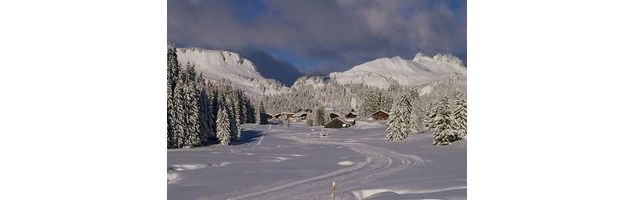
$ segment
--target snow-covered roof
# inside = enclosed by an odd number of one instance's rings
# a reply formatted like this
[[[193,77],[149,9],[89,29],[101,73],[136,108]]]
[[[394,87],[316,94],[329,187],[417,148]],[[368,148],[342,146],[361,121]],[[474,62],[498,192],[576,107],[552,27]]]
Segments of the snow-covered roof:
[[[287,115],[292,115],[295,113],[285,112],[281,112],[276,114],[273,116]]]
[[[387,113],[385,114],[390,114],[390,113],[383,110],[380,110],[375,112],[371,115],[374,115],[380,112]]]
[[[309,114],[303,111],[300,112],[298,112],[294,114],[293,113],[293,117],[301,117],[303,115],[307,115]]]

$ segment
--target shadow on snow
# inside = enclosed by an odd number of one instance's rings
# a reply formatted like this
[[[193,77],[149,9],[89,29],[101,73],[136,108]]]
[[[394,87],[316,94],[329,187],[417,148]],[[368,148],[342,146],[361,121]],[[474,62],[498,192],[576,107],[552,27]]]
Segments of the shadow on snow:
[[[241,140],[231,142],[231,145],[239,145],[254,142],[258,140],[258,138],[262,137],[264,131],[254,130],[243,130],[241,136]]]

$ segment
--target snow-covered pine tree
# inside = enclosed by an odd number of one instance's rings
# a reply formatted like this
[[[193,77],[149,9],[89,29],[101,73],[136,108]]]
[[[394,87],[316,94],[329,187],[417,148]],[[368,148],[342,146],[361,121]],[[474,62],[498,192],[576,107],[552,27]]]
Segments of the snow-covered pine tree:
[[[434,124],[434,133],[433,144],[438,145],[447,145],[452,143],[456,138],[456,133],[453,120],[454,118],[452,112],[452,108],[447,96],[444,96],[441,100],[439,104],[439,109],[434,119],[433,118]]]
[[[435,98],[430,98],[428,103],[427,104],[426,115],[424,119],[424,127],[433,132],[434,132],[436,127],[435,120],[437,114],[441,112],[441,107],[438,100]]]
[[[313,113],[313,125],[316,126],[321,126],[325,125],[325,116],[324,107],[320,106],[314,109],[316,110]]]
[[[179,78],[180,72],[181,74],[180,66],[177,59],[176,48],[173,43],[169,43],[168,45],[167,58],[167,75],[169,91],[171,93],[173,92],[175,87],[176,87],[176,83]]]
[[[457,91],[457,93],[455,97],[455,103],[453,112],[454,116],[454,121],[456,124],[455,128],[457,129],[457,139],[462,139],[466,137],[467,133],[467,108],[466,95],[461,91]]]
[[[426,129],[425,122],[426,124],[426,118],[429,111],[428,105],[427,101],[429,100],[427,96],[419,96],[413,100],[413,104],[414,108],[413,112],[415,113],[415,125],[417,129],[418,133],[422,133],[427,130]]]
[[[210,120],[211,129],[215,132],[216,128],[216,119],[219,108],[219,95],[218,91],[212,83],[208,82],[207,84],[208,94],[210,97],[210,115],[212,118],[211,122]],[[211,135],[213,137],[208,139],[208,141],[212,141],[216,138],[215,133]]]
[[[238,90],[239,97],[241,109],[240,108],[241,114],[241,120],[242,124],[250,123],[248,107],[248,99],[244,94],[242,91]]]
[[[172,93],[170,90],[170,86],[167,89],[167,148],[175,148],[174,133],[174,124],[175,118],[174,120],[175,114]]]
[[[267,114],[264,108],[264,106],[262,102],[260,102],[257,113],[258,115],[257,120],[258,118],[258,124],[267,124]]]
[[[361,108],[361,112],[362,116],[367,117],[369,117],[374,113],[381,109],[380,105],[378,92],[369,92],[371,93],[367,93],[363,101]]]
[[[239,126],[238,121],[238,117],[236,117],[236,110],[238,110],[233,107],[236,106],[236,105],[231,98],[229,94],[224,103],[229,118],[230,130],[230,136],[232,141],[238,141],[240,137],[240,131],[238,127]]]
[[[388,122],[388,126],[386,134],[386,138],[390,141],[398,140],[402,140],[406,138],[415,130],[414,125],[412,119],[412,106],[410,98],[412,94],[405,92],[399,96],[399,98],[396,103],[392,109],[392,113],[390,114]]]
[[[236,121],[239,126],[239,124],[243,124],[245,123],[245,119],[243,109],[243,103],[244,101],[240,92],[238,89],[234,89],[231,96],[232,98],[232,102],[235,104],[231,107],[234,109],[234,116],[236,117]]]
[[[243,92],[245,103],[244,105],[246,120],[247,123],[257,123],[257,117],[256,119],[257,112],[254,108],[254,105],[253,105],[251,100],[245,95],[244,96],[244,92]]]
[[[185,80],[188,84],[194,82],[196,79],[196,75],[197,75],[196,71],[195,66],[194,64],[188,62],[186,65],[186,68],[184,73],[183,73]]]
[[[230,119],[227,112],[227,109],[223,108],[222,108],[218,111],[216,119],[217,118],[216,124],[217,124],[216,136],[221,144],[224,145],[229,145],[231,140]]]
[[[350,100],[350,108],[353,110],[357,110],[357,101],[355,96],[352,96]]]
[[[397,94],[392,94],[397,92],[383,91],[379,93],[379,101],[380,109],[385,111],[387,112],[391,112],[392,106],[393,104],[393,96],[390,95],[397,95],[395,96],[394,97],[399,97],[399,95]]]
[[[198,102],[198,97],[197,92],[195,86],[195,82],[191,81],[185,85],[185,91],[184,95],[186,116],[185,120],[186,124],[186,137],[185,146],[189,147],[193,147],[201,145],[200,137],[199,126],[199,120],[198,113],[199,115],[197,100]]]
[[[386,90],[382,92],[383,94],[381,95],[388,97],[390,100],[400,98],[402,90],[402,86],[395,80],[391,80],[389,85],[387,89]],[[392,104],[389,104],[389,107],[392,107]],[[389,101],[391,102],[393,101]]]
[[[409,109],[410,113],[410,122],[412,130],[413,133],[418,131],[416,124],[417,124],[417,121],[418,113],[416,112],[415,105],[417,102],[418,104],[417,100],[419,96],[419,93],[414,89],[408,89],[404,91],[410,96],[408,98],[411,105]]]
[[[174,90],[176,86],[180,69],[177,59],[176,50],[174,44],[168,42],[167,61],[167,148],[178,148],[178,140],[177,135],[175,132],[176,115],[175,111],[174,94]]]
[[[173,103],[174,107],[173,110],[174,115],[173,120],[173,130],[174,132],[172,137],[173,144],[171,145],[175,148],[182,148],[185,144],[185,140],[186,124],[185,117],[186,113],[185,108],[184,91],[185,86],[181,79],[177,79],[174,92],[173,99]]]
[[[197,97],[198,116],[199,128],[199,140],[201,145],[207,144],[209,139],[211,135],[215,135],[211,126],[212,117],[211,108],[211,102],[207,92],[205,81],[200,72],[196,79],[196,90],[198,94]]]

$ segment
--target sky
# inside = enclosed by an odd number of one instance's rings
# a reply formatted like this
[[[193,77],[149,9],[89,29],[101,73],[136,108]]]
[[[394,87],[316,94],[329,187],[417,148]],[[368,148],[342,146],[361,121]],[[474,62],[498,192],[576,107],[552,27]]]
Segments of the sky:
[[[272,65],[278,64],[289,66],[286,70],[295,70],[304,74],[323,73],[347,70],[354,66],[377,58],[399,56],[410,60],[418,51],[429,54],[442,53],[450,53],[467,60],[466,45],[466,0],[282,0],[168,0],[167,36],[169,41],[180,47],[198,47],[234,51],[249,58],[258,55],[254,62],[257,66],[260,58],[274,59],[265,61]]]

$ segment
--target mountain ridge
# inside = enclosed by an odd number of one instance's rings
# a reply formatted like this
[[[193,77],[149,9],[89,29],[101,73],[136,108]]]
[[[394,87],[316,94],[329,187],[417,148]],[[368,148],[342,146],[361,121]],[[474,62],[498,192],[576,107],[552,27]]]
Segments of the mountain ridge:
[[[280,81],[266,77],[259,71],[259,67],[262,72],[262,66],[255,65],[252,61],[237,53],[223,50],[212,50],[194,47],[188,48],[177,48],[177,58],[181,64],[191,63],[209,80],[217,80],[226,79],[252,95],[270,95],[290,92],[292,88],[297,88],[305,85],[315,88],[323,87],[330,84],[364,84],[372,87],[387,88],[390,84],[397,83],[404,86],[418,86],[429,85],[440,80],[446,79],[452,75],[457,75],[466,79],[467,69],[460,58],[449,54],[437,54],[433,56],[418,52],[412,59],[407,59],[397,56],[391,58],[385,57],[374,59],[352,67],[348,70],[341,72],[333,72],[327,75],[315,76],[302,76],[297,78],[290,87],[283,85]]]
[[[177,48],[177,59],[183,66],[187,63],[194,64],[195,68],[208,80],[219,80],[226,79],[230,81],[235,85],[244,90],[251,95],[276,94],[286,92],[290,89],[282,85],[279,81],[272,79],[268,79],[264,77],[257,71],[257,67],[250,60],[243,57],[239,54],[234,52],[221,50],[212,50],[194,47],[187,48]]]
[[[467,69],[464,65],[461,59],[450,54],[438,54],[431,56],[421,53],[417,53],[411,61],[397,56],[389,58],[385,57],[375,59],[355,66],[348,70],[341,72],[333,72],[328,75],[328,82],[335,82],[339,84],[353,84],[357,83],[380,88],[387,88],[391,83],[396,82],[402,85],[406,85],[410,86],[417,85],[426,85],[449,77],[454,74],[464,77],[467,77]],[[295,87],[312,82],[310,78],[299,78],[294,85]],[[319,84],[324,85],[321,81]]]

